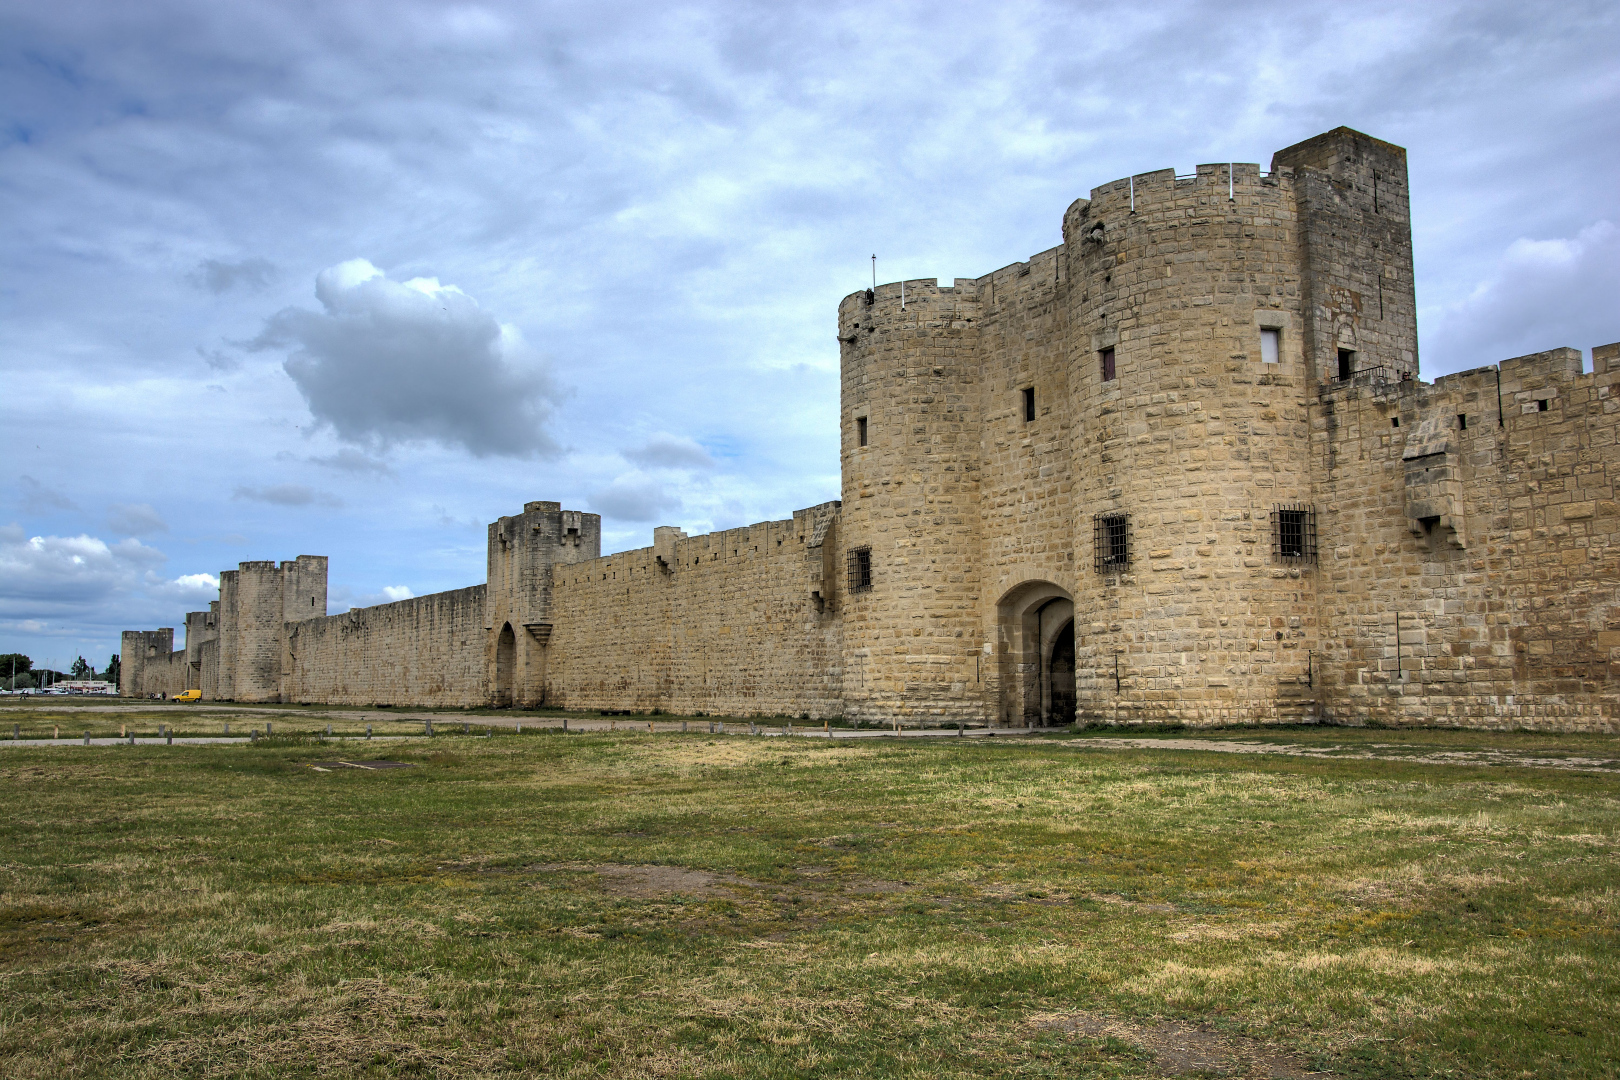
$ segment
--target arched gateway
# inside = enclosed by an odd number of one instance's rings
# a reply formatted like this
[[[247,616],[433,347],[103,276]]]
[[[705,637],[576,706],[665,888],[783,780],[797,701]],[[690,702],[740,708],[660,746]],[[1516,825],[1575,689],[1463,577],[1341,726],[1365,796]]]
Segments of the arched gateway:
[[[516,662],[516,637],[510,623],[505,623],[502,628],[497,640],[494,703],[498,706],[511,706],[514,702],[514,681]]]
[[[1008,591],[998,603],[998,630],[1002,655],[1000,716],[1003,724],[1047,726],[1071,723],[1076,717],[1074,603],[1069,592],[1048,581],[1024,582]]]

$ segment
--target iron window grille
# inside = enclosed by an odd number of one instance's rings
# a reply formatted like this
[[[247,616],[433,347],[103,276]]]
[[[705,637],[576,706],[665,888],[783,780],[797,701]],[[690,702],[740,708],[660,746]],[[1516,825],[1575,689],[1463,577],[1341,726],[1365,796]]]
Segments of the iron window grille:
[[[851,593],[870,591],[872,587],[871,547],[861,547],[850,550],[847,554],[848,588]]]
[[[1130,563],[1130,520],[1127,514],[1094,515],[1094,565],[1097,573],[1117,573],[1123,571]]]
[[[1314,508],[1305,504],[1277,505],[1271,512],[1272,553],[1275,560],[1286,563],[1301,564],[1315,562],[1317,555],[1317,538]]]

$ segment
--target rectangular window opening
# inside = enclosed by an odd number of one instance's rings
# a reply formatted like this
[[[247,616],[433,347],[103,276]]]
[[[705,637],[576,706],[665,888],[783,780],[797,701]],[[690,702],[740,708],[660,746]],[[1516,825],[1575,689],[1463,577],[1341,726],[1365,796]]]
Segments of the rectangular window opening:
[[[868,445],[868,423],[866,417],[856,417],[857,437],[857,446],[864,447]]]
[[[1398,428],[1400,425],[1400,420],[1398,416],[1394,416],[1396,417],[1391,417],[1391,424],[1392,428]]]
[[[1314,509],[1306,504],[1278,505],[1271,512],[1273,558],[1286,563],[1301,563],[1314,562],[1317,554],[1316,524]]]
[[[1354,373],[1355,351],[1341,348],[1338,352],[1338,378],[1342,380],[1351,378]]]
[[[1538,399],[1537,404],[1537,411],[1542,412],[1548,411],[1549,407],[1549,399]]]
[[[1459,430],[1467,430],[1467,418],[1466,414],[1458,414],[1457,418],[1458,422]]]
[[[848,586],[851,593],[870,591],[872,587],[871,547],[861,547],[850,550],[847,556]]]
[[[1099,360],[1102,382],[1112,381],[1116,378],[1115,347],[1107,347],[1099,351]]]
[[[1280,330],[1273,328],[1262,328],[1260,332],[1261,356],[1262,362],[1270,364],[1280,363]]]
[[[1035,390],[1032,386],[1022,390],[1024,419],[1026,423],[1034,421],[1036,417],[1035,406]]]
[[[1123,514],[1094,515],[1094,567],[1098,573],[1115,573],[1123,571],[1130,562],[1130,540],[1129,515]]]

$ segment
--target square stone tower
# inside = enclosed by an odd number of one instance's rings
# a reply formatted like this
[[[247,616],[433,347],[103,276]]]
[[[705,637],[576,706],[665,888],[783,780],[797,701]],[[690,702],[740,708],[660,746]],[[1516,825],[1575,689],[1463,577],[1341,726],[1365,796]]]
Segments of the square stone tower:
[[[551,608],[554,566],[578,563],[598,558],[601,550],[601,520],[598,514],[563,510],[557,501],[532,501],[525,504],[522,514],[501,518],[488,526],[486,619],[490,697],[495,705],[531,706],[545,702],[546,651],[552,627]]]

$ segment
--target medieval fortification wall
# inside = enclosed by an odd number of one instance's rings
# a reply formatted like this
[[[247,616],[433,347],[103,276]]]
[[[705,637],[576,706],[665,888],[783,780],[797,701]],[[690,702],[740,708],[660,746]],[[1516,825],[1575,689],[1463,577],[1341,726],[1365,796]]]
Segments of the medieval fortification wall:
[[[489,526],[488,585],[325,617],[325,559],[246,564],[223,575],[220,602],[188,617],[186,649],[173,651],[171,630],[125,634],[125,693],[170,692],[196,685],[210,698],[618,709],[948,722],[1268,723],[1282,720],[1620,730],[1620,566],[1614,553],[1618,346],[1599,347],[1588,375],[1576,350],[1556,350],[1421,383],[1405,150],[1343,128],[1277,152],[1268,170],[1242,163],[1144,173],[1098,187],[1064,213],[1061,245],[977,279],[903,281],[852,294],[840,303],[842,499],[779,520],[697,537],[660,526],[650,547],[600,558],[600,519],[539,501]]]

